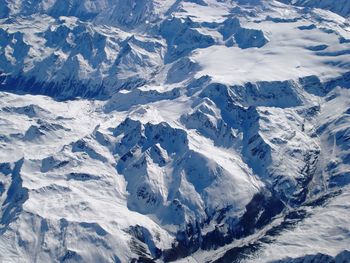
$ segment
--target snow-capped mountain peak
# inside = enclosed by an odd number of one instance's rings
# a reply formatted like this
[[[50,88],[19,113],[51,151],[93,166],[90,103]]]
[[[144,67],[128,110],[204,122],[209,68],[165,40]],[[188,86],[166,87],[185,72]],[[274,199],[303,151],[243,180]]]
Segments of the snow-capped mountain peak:
[[[0,262],[7,262],[348,262],[349,255],[349,207],[350,55],[349,6],[346,2],[327,1],[209,0],[49,0],[22,1],[16,0],[0,0]]]

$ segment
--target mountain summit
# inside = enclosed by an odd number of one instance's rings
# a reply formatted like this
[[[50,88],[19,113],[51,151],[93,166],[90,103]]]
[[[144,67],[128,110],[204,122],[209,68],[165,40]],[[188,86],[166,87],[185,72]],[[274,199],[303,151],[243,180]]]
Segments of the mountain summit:
[[[350,26],[348,1],[200,0],[0,0],[0,262],[308,262],[349,262],[350,224]]]

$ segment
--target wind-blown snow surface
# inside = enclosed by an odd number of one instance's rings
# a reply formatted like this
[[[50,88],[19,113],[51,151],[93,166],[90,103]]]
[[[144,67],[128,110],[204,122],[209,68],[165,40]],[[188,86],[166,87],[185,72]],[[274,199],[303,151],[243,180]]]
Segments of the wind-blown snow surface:
[[[0,262],[165,262],[178,260],[184,262],[306,262],[310,260],[329,262],[349,262],[350,236],[349,208],[350,158],[350,27],[345,18],[331,12],[318,9],[304,9],[275,1],[251,0],[227,1],[204,0],[130,1],[0,1]]]

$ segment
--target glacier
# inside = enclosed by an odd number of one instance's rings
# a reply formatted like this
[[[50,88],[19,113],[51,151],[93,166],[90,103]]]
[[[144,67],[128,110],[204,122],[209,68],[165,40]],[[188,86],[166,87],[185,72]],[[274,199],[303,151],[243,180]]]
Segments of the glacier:
[[[0,0],[0,262],[279,262],[350,262],[350,26],[349,1],[309,0],[167,0]]]

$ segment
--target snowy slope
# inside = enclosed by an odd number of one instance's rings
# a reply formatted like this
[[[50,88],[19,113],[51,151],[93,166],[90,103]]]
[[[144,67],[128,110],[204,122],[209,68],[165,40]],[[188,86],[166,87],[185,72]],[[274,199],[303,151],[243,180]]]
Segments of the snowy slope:
[[[331,0],[281,0],[281,2],[294,4],[295,5],[313,8],[319,8],[332,11],[332,12],[336,13],[345,17],[349,17],[350,15],[350,2],[346,0],[339,0],[335,1]]]
[[[329,11],[318,9],[305,9],[276,1],[254,0],[220,1],[213,0],[91,1],[32,1],[0,0],[0,262],[182,262],[296,262],[322,258],[349,259],[349,211],[350,43],[350,27],[345,18]]]

